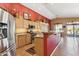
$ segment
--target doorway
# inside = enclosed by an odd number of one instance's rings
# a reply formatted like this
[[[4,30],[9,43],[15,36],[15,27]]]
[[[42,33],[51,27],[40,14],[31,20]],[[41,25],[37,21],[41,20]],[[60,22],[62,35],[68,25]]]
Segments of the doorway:
[[[70,23],[72,24],[68,24],[66,25],[67,31],[67,36],[75,37],[79,37],[79,24],[77,23],[72,23],[74,24]]]

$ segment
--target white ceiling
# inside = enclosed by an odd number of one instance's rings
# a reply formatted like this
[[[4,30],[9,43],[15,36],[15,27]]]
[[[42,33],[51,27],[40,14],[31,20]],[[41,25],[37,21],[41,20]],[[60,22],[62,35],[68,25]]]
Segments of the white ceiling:
[[[21,3],[24,5],[28,7],[42,15],[48,17],[46,18],[52,19],[58,17],[79,17],[79,3]]]

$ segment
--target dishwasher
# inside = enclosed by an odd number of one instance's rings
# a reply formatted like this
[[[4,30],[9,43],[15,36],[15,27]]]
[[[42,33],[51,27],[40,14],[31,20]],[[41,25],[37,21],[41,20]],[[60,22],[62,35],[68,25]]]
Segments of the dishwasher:
[[[0,8],[0,56],[15,56],[16,55],[15,51],[16,52],[15,37],[15,17],[8,12]]]

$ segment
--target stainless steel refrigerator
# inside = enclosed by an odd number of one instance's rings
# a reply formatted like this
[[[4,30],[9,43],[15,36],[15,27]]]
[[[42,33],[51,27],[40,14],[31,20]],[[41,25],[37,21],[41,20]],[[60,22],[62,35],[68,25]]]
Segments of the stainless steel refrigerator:
[[[15,56],[15,51],[16,53],[15,49],[16,51],[15,38],[15,17],[11,15],[11,14],[4,10],[0,8],[0,56]]]

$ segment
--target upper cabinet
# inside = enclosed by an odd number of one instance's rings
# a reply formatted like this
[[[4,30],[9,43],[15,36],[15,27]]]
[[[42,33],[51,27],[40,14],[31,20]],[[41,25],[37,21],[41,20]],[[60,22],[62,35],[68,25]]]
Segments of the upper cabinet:
[[[27,20],[24,20],[24,28],[28,29],[29,31],[30,29],[34,32],[48,32],[49,31],[49,27],[48,29],[49,25],[50,24],[46,23],[37,21],[36,22]],[[29,29],[29,24],[32,28]]]
[[[41,32],[48,32],[49,31],[49,27],[48,23],[44,23],[42,22],[40,23],[41,27],[40,25]]]

